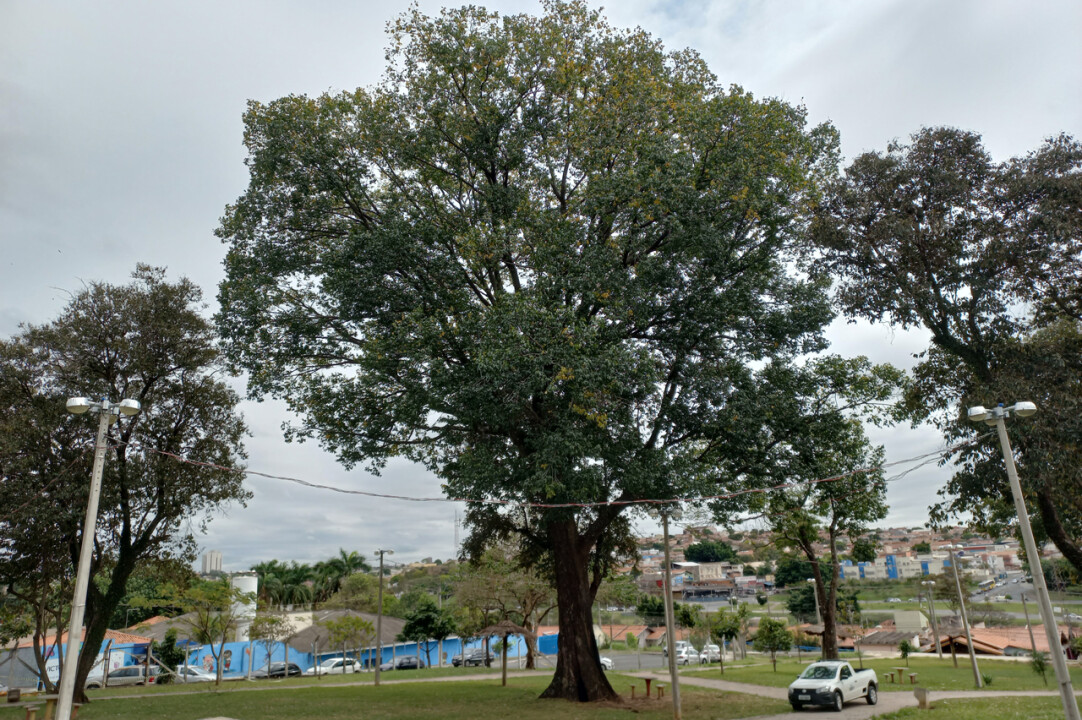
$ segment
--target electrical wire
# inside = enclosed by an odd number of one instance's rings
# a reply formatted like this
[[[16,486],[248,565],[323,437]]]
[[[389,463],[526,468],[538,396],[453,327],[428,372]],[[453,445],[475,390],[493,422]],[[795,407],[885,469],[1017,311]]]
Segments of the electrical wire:
[[[869,467],[860,468],[833,476],[810,480],[779,483],[770,487],[747,488],[727,493],[689,497],[653,498],[644,498],[573,503],[547,503],[496,498],[475,498],[435,496],[409,496],[350,489],[308,481],[301,478],[275,474],[244,468],[234,468],[213,463],[188,459],[178,454],[160,450],[143,445],[138,445],[145,451],[161,455],[186,464],[229,472],[240,472],[246,475],[287,482],[309,488],[344,494],[380,499],[413,502],[454,502],[548,509],[589,508],[620,506],[653,506],[703,502],[729,499],[752,494],[760,494],[843,480],[847,478],[919,461],[919,464],[885,480],[891,482],[902,479],[908,474],[949,454],[985,439],[990,432],[955,445],[904,459]]]

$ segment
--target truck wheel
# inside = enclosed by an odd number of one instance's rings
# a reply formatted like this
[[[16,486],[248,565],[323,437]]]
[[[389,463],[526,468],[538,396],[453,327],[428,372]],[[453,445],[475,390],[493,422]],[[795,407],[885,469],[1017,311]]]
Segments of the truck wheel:
[[[835,712],[841,712],[843,708],[844,703],[843,696],[841,691],[836,691],[834,697],[834,703],[833,708]]]
[[[803,703],[793,701],[791,705],[794,711],[798,712],[802,711],[803,707]]]
[[[869,705],[875,705],[878,699],[876,686],[873,684],[868,685],[866,700]]]

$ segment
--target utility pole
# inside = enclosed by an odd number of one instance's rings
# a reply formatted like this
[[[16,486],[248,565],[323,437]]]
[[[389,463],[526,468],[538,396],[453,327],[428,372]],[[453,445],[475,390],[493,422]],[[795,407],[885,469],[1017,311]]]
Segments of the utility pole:
[[[664,604],[666,617],[666,641],[673,705],[673,714],[674,720],[681,720],[681,706],[679,688],[679,674],[676,666],[674,633],[675,629],[672,592],[670,550],[669,545],[669,519],[671,514],[677,520],[680,516],[678,510],[655,508],[649,512],[655,516],[660,515],[663,526],[665,571],[663,577]]]
[[[939,639],[939,635],[933,597],[935,584],[934,581],[922,581],[921,584],[929,588],[928,594],[931,620],[933,631],[933,635],[938,657],[941,661],[943,659],[942,650]]]
[[[965,605],[963,589],[961,584],[956,557],[952,547],[949,552],[957,588],[964,631],[966,635],[968,648],[976,686],[980,690],[983,686],[983,681],[979,671],[971,634]]]
[[[1031,623],[1028,611],[1028,606],[1026,600],[1026,593],[1023,591],[1021,595],[1026,624],[1031,643],[1031,654],[1035,656],[1037,651]]]
[[[380,679],[380,665],[382,662],[382,617],[383,611],[382,607],[383,587],[384,563],[384,555],[394,555],[393,551],[386,549],[378,549],[375,554],[378,555],[379,561],[378,593],[377,602],[377,625],[376,629],[377,637],[377,657],[375,661],[375,666],[374,685],[378,687]]]

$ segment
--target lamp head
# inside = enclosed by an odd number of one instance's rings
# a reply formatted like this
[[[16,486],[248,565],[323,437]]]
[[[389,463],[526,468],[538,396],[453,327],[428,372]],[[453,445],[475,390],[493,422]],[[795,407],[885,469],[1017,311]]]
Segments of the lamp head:
[[[1028,417],[1034,415],[1037,411],[1037,406],[1032,402],[1026,401],[1015,402],[1011,409],[1015,412],[1014,413],[1020,417]]]
[[[67,400],[66,405],[67,411],[74,414],[84,414],[89,410],[92,404],[88,398],[84,397],[75,397]]]
[[[120,413],[126,416],[133,416],[139,413],[141,409],[141,405],[138,401],[130,399],[124,399],[119,403],[118,408]]]
[[[968,409],[968,418],[970,421],[977,422],[985,421],[989,416],[988,410],[983,406],[976,406]]]

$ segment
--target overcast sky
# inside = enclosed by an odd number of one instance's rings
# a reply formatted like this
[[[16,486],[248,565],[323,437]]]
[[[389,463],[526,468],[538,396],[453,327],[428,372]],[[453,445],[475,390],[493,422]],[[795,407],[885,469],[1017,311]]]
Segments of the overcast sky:
[[[69,2],[0,0],[0,335],[11,336],[21,323],[46,323],[85,281],[126,282],[137,261],[167,267],[171,278],[185,275],[203,287],[213,312],[225,249],[212,234],[224,209],[246,186],[241,116],[248,100],[270,101],[287,94],[316,94],[373,85],[383,72],[384,23],[409,6],[404,1],[210,2]],[[612,25],[644,27],[672,49],[690,47],[699,51],[722,82],[806,105],[813,121],[830,120],[840,129],[845,156],[876,150],[927,125],[952,125],[979,132],[995,159],[1023,154],[1054,133],[1082,134],[1082,5],[1074,0],[1038,2],[915,0],[829,2],[621,0],[605,10]],[[309,489],[275,480],[250,478],[254,499],[213,522],[201,545],[224,552],[224,569],[238,570],[271,558],[312,562],[331,556],[341,547],[369,554],[378,546],[394,548],[396,561],[454,555],[454,504],[370,500]],[[439,481],[414,466],[393,463],[381,478],[344,470],[315,446],[285,444],[279,426],[290,419],[280,404],[243,404],[253,436],[247,441],[251,469],[344,487],[416,496],[439,496]],[[926,341],[882,327],[837,325],[831,333],[835,351],[904,364]],[[891,524],[923,525],[929,500],[945,480],[944,472],[926,468],[890,486]],[[941,441],[934,431],[897,428],[872,434],[893,461],[936,449]],[[488,2],[502,13],[540,10],[535,2]],[[441,4],[425,1],[420,8],[435,13]]]

